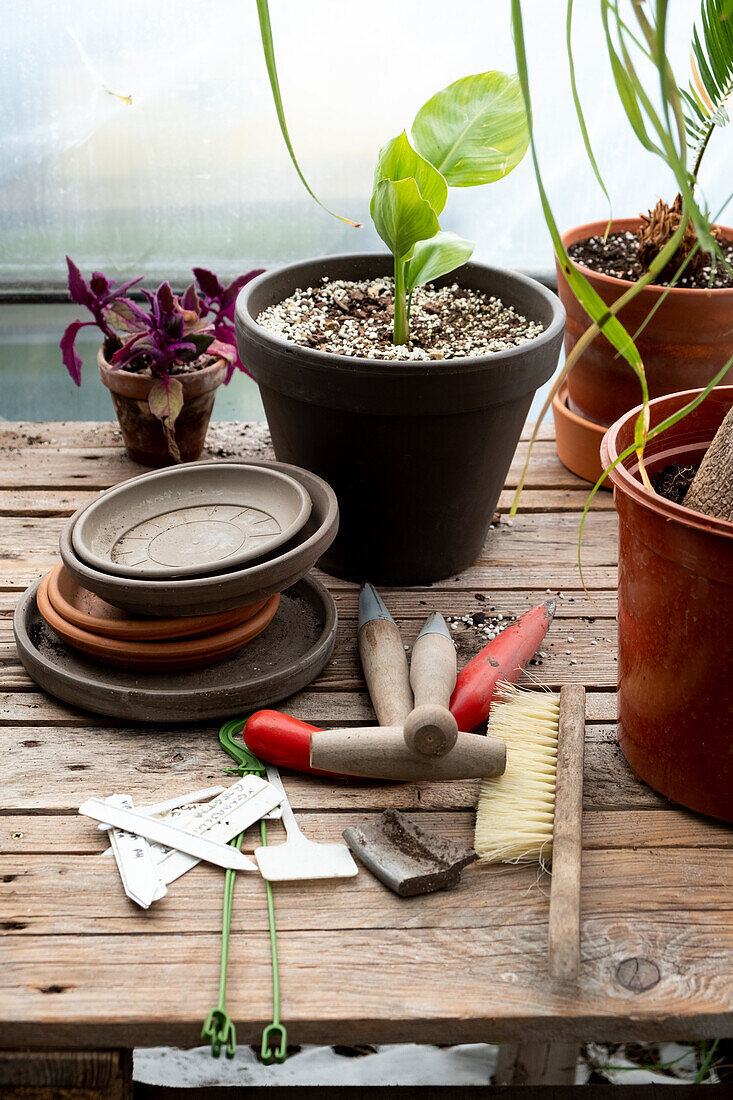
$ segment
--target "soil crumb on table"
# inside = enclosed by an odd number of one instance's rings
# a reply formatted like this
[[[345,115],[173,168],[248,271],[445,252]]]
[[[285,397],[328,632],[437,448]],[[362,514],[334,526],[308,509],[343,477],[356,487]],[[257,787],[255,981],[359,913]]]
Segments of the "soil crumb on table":
[[[533,339],[543,331],[543,325],[522,316],[496,298],[454,284],[437,289],[430,285],[415,289],[412,302],[409,345],[397,346],[392,343],[394,304],[393,280],[389,278],[359,281],[331,281],[325,276],[318,286],[296,290],[290,297],[262,312],[257,319],[258,323],[272,333],[298,345],[347,356],[386,360],[438,360],[480,355],[516,347]]]
[[[647,272],[639,259],[639,241],[635,232],[626,231],[612,233],[604,240],[603,236],[593,236],[570,245],[567,250],[570,259],[596,273],[630,281],[636,281]],[[713,275],[711,264],[708,260],[697,273],[686,268],[679,279],[674,283],[675,287],[691,289],[721,289],[733,287],[733,280],[724,266],[718,261]],[[733,267],[733,243],[721,242],[722,251],[727,263]],[[658,278],[653,285],[670,286],[669,280]]]

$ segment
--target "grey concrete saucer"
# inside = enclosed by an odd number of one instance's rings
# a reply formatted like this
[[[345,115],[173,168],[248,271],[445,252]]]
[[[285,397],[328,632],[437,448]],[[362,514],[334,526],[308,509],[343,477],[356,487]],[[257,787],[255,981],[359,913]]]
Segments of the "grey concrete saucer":
[[[28,674],[47,692],[77,707],[118,718],[157,723],[190,722],[236,715],[250,707],[267,707],[306,687],[320,672],[330,658],[335,643],[337,615],[333,598],[315,578],[305,577],[283,593],[278,611],[266,630],[233,656],[204,668],[171,672],[142,672],[104,667],[62,642],[40,616],[35,599],[38,581],[25,592],[15,608],[14,630],[19,656]]]
[[[249,463],[284,472],[305,488],[312,502],[311,514],[297,535],[271,553],[240,567],[203,577],[183,577],[175,579],[133,578],[106,573],[87,564],[75,553],[72,540],[74,527],[82,511],[77,512],[64,527],[60,540],[60,553],[66,568],[76,582],[115,606],[147,616],[170,617],[211,614],[266,599],[298,581],[316,562],[331,544],[338,528],[338,506],[334,492],[326,482],[312,473],[284,463],[262,461]],[[200,467],[227,466],[226,462],[195,464]]]
[[[73,550],[81,560],[103,572],[138,578],[171,578],[220,572],[272,552],[295,536],[308,520],[312,503],[305,487],[283,471],[260,465],[239,463],[183,464],[134,477],[104,492],[82,510],[72,531]]]

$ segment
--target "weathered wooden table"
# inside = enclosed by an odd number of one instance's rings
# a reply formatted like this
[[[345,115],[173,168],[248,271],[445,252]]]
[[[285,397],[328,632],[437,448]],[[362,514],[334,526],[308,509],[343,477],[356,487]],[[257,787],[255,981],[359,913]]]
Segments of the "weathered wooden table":
[[[585,575],[595,603],[581,593],[576,562],[576,539],[586,488],[559,464],[548,428],[536,449],[520,516],[508,523],[509,490],[501,498],[502,521],[491,532],[482,558],[464,574],[428,588],[388,592],[388,601],[409,644],[432,608],[451,616],[480,611],[516,614],[556,592],[558,612],[532,677],[554,688],[570,680],[588,688],[582,905],[582,969],[577,988],[551,983],[546,964],[548,884],[533,867],[469,867],[458,889],[415,899],[398,899],[364,870],[353,880],[276,887],[284,1019],[292,1043],[497,1041],[505,1044],[501,1079],[511,1079],[514,1061],[536,1063],[550,1040],[555,1063],[579,1041],[708,1037],[733,1034],[733,830],[675,808],[633,778],[616,745],[616,519],[609,493],[599,495],[584,540]],[[3,945],[0,972],[0,1047],[74,1053],[32,1058],[8,1054],[1,1059],[0,1085],[78,1080],[123,1096],[132,1046],[197,1045],[202,1021],[217,997],[223,876],[202,864],[172,886],[168,896],[143,913],[124,897],[113,862],[100,858],[105,840],[75,809],[86,796],[126,790],[137,801],[153,801],[220,780],[228,762],[217,742],[217,723],[134,728],[61,704],[38,690],[17,661],[10,621],[19,593],[56,562],[58,535],[67,515],[99,490],[141,471],[123,455],[116,425],[73,423],[5,425],[0,430],[0,552],[2,797],[0,887]],[[286,786],[308,836],[336,840],[344,827],[392,805],[415,814],[427,827],[470,842],[477,783],[336,785],[286,773]],[[263,882],[253,875],[237,883],[227,1001],[241,1042],[256,1042],[271,1010],[271,978]],[[337,602],[340,622],[335,656],[319,679],[283,709],[316,725],[365,724],[373,717],[357,660],[355,585],[325,578]],[[209,437],[213,457],[267,455],[261,426],[214,425]],[[455,634],[462,662],[482,645],[475,630],[461,627]],[[521,444],[507,483],[514,486],[525,445]]]

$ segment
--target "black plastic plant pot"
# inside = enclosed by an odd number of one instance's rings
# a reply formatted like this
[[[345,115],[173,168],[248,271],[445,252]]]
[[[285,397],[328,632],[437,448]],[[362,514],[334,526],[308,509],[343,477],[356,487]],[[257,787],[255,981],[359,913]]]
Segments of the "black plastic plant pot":
[[[534,393],[556,370],[566,315],[558,298],[538,282],[514,273],[470,262],[442,280],[496,296],[532,321],[542,322],[545,331],[526,344],[492,354],[436,361],[384,361],[344,356],[298,346],[268,332],[255,321],[261,312],[300,289],[317,284],[322,278],[351,280],[372,279],[392,274],[391,256],[359,253],[304,261],[261,275],[240,291],[235,312],[240,358],[258,382],[277,459],[307,468],[327,480],[337,493],[340,511],[339,534],[318,565],[339,578],[390,585],[425,584],[463,571],[479,556]]]

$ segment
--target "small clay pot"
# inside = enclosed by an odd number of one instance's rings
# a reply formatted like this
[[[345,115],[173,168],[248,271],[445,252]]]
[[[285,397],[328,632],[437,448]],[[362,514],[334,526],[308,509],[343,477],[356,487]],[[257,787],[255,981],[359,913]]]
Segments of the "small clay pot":
[[[153,381],[152,376],[111,369],[102,349],[98,353],[98,366],[102,381],[110,391],[128,455],[134,461],[149,467],[160,467],[174,464],[176,460],[171,456],[162,424],[150,411],[148,397]],[[183,386],[184,405],[175,423],[175,436],[183,462],[194,461],[201,456],[214,403],[216,390],[226,377],[227,367],[225,360],[220,359],[202,370],[176,376]]]
[[[635,774],[659,792],[690,809],[733,822],[733,758],[731,732],[733,709],[733,523],[699,513],[644,489],[638,471],[638,462],[633,455],[610,471],[619,523],[618,619],[619,623],[619,745]],[[699,463],[733,402],[733,386],[717,388],[690,414],[647,444],[644,463],[650,476],[671,464],[689,465]],[[633,441],[637,407],[611,427],[603,439],[602,460],[607,468]],[[650,404],[650,423],[653,428],[696,396],[699,390],[659,398]]]
[[[733,289],[707,289],[669,288],[650,284],[621,310],[617,316],[633,337],[654,308],[659,306],[635,342],[644,363],[650,398],[695,388],[704,388],[733,354]],[[639,380],[630,366],[600,334],[581,357],[568,376],[569,408],[580,416],[607,427],[642,400]],[[558,293],[566,310],[565,348],[567,356],[590,324],[589,317],[574,295],[559,264],[557,264]],[[633,286],[633,282],[597,273],[577,263],[579,270],[607,305],[611,305]],[[590,237],[604,235],[607,223],[600,221],[579,226],[565,233],[562,238],[565,248]],[[642,221],[638,218],[612,220],[609,232],[638,232]],[[733,241],[733,228],[717,227],[726,241]],[[733,381],[733,368],[721,383]]]
[[[600,447],[606,429],[595,422],[584,418],[571,410],[568,403],[568,388],[566,382],[555,396],[552,405],[555,429],[556,447],[558,458],[569,470],[592,484],[596,483],[602,472],[600,453]],[[612,488],[607,478],[600,488],[607,490]]]

